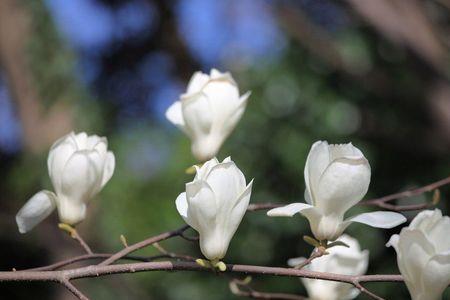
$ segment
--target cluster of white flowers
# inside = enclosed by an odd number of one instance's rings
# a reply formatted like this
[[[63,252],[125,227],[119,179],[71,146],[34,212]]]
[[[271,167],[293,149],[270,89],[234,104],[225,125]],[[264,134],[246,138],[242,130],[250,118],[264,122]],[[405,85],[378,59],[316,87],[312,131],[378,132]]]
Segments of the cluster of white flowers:
[[[244,174],[229,157],[220,162],[215,158],[221,146],[240,120],[245,110],[250,92],[240,96],[237,84],[229,73],[222,73],[213,69],[209,75],[198,72],[194,74],[188,85],[187,90],[166,112],[167,118],[184,132],[191,139],[193,156],[204,164],[195,166],[196,174],[192,182],[186,183],[186,190],[176,198],[176,208],[184,221],[199,233],[200,251],[216,267],[225,256],[231,240],[247,210],[251,196],[253,180],[247,183]],[[354,222],[380,228],[392,228],[405,222],[406,218],[399,213],[382,211],[361,214],[345,219],[346,212],[360,201],[368,191],[371,175],[369,162],[360,150],[351,144],[330,145],[325,141],[319,141],[313,144],[307,158],[304,173],[306,189],[304,196],[306,203],[295,203],[270,210],[268,216],[292,216],[299,213],[308,219],[312,233],[321,245],[326,245],[330,241],[341,241],[350,247],[336,246],[327,249],[328,255],[317,258],[307,266],[309,270],[350,275],[360,275],[365,273],[368,266],[369,254],[367,250],[361,251],[357,240],[344,234],[345,229]],[[86,204],[100,191],[113,175],[115,164],[114,154],[109,151],[106,138],[84,133],[76,134],[72,132],[55,142],[50,150],[48,158],[48,170],[55,192],[44,190],[34,195],[17,214],[16,219],[20,233],[28,232],[57,208],[60,222],[74,226],[86,217]],[[437,209],[433,211],[423,211],[398,235],[393,235],[387,245],[395,247],[399,267],[413,300],[434,300],[440,298],[444,290],[450,283],[450,218]],[[349,284],[321,280],[301,279],[312,300],[354,299],[360,292]],[[298,265],[304,258],[289,260],[289,265]]]

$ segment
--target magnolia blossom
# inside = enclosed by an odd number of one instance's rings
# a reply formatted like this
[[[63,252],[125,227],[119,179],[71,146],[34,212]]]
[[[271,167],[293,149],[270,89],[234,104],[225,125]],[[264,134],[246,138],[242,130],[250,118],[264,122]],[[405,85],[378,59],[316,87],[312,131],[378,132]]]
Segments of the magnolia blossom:
[[[237,85],[230,73],[222,73],[212,68],[210,75],[199,72],[194,73],[188,85],[186,93],[181,95],[179,100],[170,106],[166,112],[167,119],[182,130],[191,140],[192,144],[191,148],[194,156],[200,161],[205,161],[215,156],[218,152],[222,144],[230,134],[241,118],[245,110],[250,91],[240,97]]]
[[[360,150],[351,144],[329,145],[325,140],[314,143],[308,155],[305,167],[304,174],[306,187],[305,194],[306,203],[295,203],[268,211],[268,216],[287,216],[292,217],[295,213],[300,213],[308,219],[313,235],[319,240],[328,240],[332,241],[339,237],[352,222],[357,222],[380,228],[392,228],[406,221],[405,217],[398,213],[380,211],[360,214],[344,220],[344,214],[362,199],[367,192],[370,181],[371,172],[369,163]]]
[[[205,257],[212,261],[217,261],[224,257],[228,248],[230,241],[238,227],[247,209],[251,195],[252,181],[247,185],[244,175],[231,159],[227,158],[220,164],[215,157],[205,163],[201,168],[196,167],[196,175],[193,181],[186,184],[186,192],[181,193],[176,200],[176,206],[179,213],[186,222],[199,233],[201,250]]]
[[[369,254],[368,250],[361,251],[360,246],[357,240],[345,234],[338,239],[349,246],[348,248],[343,246],[335,246],[326,250],[330,254],[314,259],[311,263],[304,267],[305,269],[318,272],[325,272],[346,275],[363,275],[367,270],[369,258]],[[360,292],[353,285],[346,283],[331,281],[300,278],[305,286],[311,300],[348,300],[356,298]],[[296,266],[303,262],[306,258],[293,258],[288,261],[289,266]]]
[[[23,206],[16,216],[16,220],[20,233],[26,233],[48,216],[57,207],[60,221],[69,225],[73,225],[83,220],[86,212],[86,205],[103,187],[109,180],[113,174],[115,166],[115,158],[113,153],[107,149],[107,138],[95,135],[89,136],[83,132],[76,134],[72,132],[54,143],[50,150],[47,162],[48,170],[55,192],[44,190],[37,193]]]
[[[409,226],[402,229],[399,235],[393,235],[386,246],[393,246],[397,253],[397,260],[398,266],[407,286],[413,300],[437,300],[441,298],[444,291],[450,283],[450,218],[447,216],[442,216],[442,212],[438,209],[433,210],[435,211],[428,210],[420,212],[413,220]]]

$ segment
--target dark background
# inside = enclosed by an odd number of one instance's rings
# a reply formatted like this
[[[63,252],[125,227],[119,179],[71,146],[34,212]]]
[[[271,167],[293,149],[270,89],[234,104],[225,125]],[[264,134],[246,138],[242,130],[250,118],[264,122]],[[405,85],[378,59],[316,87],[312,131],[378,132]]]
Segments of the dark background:
[[[0,226],[0,265],[3,270],[39,266],[82,253],[77,244],[58,229],[55,214],[26,235],[19,235],[14,220],[15,213],[38,190],[51,188],[46,167],[46,158],[51,142],[71,130],[107,135],[117,161],[116,171],[111,181],[89,207],[88,218],[77,228],[94,249],[101,252],[116,251],[122,247],[118,236],[124,234],[130,243],[184,224],[175,209],[174,200],[192,178],[183,171],[195,162],[187,138],[164,118],[165,109],[183,92],[192,73],[198,70],[208,72],[213,67],[233,73],[242,93],[251,89],[252,95],[243,118],[218,155],[219,160],[231,155],[248,179],[255,178],[251,202],[303,202],[303,167],[311,144],[320,139],[335,143],[351,142],[365,153],[372,167],[372,181],[367,198],[379,196],[438,180],[449,175],[450,125],[450,0],[365,0],[329,1],[322,0],[276,1],[227,0],[223,1],[194,0],[184,1],[119,0],[36,1],[2,0],[0,4]],[[209,274],[155,273],[124,275],[77,281],[75,285],[94,299],[232,299],[227,279]],[[225,262],[285,266],[288,258],[308,255],[312,248],[300,239],[309,232],[304,218],[268,218],[263,211],[246,215],[227,253]],[[386,231],[353,224],[348,230],[370,253],[369,273],[398,273],[393,249],[383,247],[390,235],[398,232],[399,228]],[[67,291],[52,283],[0,284],[0,294],[6,299],[73,299]],[[252,286],[263,291],[307,294],[298,279],[289,278],[255,277]],[[401,284],[367,284],[367,288],[388,299],[408,299],[406,288]],[[199,256],[199,247],[182,240],[163,242],[168,250]],[[443,188],[440,208],[448,212],[448,188]],[[431,195],[427,194],[406,201],[418,202],[430,199]],[[146,255],[158,253],[150,247],[140,252]],[[350,213],[362,212],[366,208],[356,207]],[[412,218],[416,212],[405,214]]]

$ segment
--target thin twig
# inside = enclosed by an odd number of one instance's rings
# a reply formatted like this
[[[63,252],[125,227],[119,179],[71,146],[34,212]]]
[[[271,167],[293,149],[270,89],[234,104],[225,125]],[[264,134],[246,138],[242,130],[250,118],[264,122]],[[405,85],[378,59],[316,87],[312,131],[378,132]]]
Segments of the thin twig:
[[[178,235],[182,238],[186,240],[191,242],[195,242],[199,240],[199,236],[188,236],[184,233],[186,232],[182,232]]]
[[[313,260],[322,256],[326,254],[326,250],[321,248],[315,248],[308,259],[305,259],[303,262],[293,268],[297,269],[301,269],[310,264]]]
[[[257,203],[249,204],[247,211],[254,212],[252,211],[267,210],[280,207],[287,205],[286,203],[274,203],[269,202],[265,203]]]
[[[110,257],[99,264],[99,266],[105,266],[111,264],[125,256],[137,250],[160,241],[176,236],[181,236],[183,232],[190,227],[187,225],[175,230],[166,232],[161,234],[157,236],[151,237],[147,239],[129,246],[123,249]]]
[[[246,283],[240,280],[234,279],[229,282],[229,287],[231,291],[234,295],[256,299],[284,300],[305,300],[306,298],[302,296],[293,294],[279,293],[270,293],[257,291],[252,288]]]
[[[436,190],[440,187],[450,184],[450,177],[448,177],[443,179],[421,187],[393,194],[378,198],[368,200],[360,202],[360,205],[364,205],[375,206],[383,207],[392,210],[416,210],[426,208],[433,206],[433,203],[428,203],[408,205],[390,205],[385,202],[387,202],[403,198],[407,198],[423,194],[424,193]]]
[[[72,234],[71,233],[72,238],[78,241],[79,243],[83,248],[86,252],[88,254],[93,254],[93,252],[86,242],[84,240],[79,234],[77,230],[74,230]]]
[[[93,254],[92,250],[91,249],[81,236],[79,234],[75,228],[68,224],[63,223],[59,223],[58,226],[59,228],[67,233],[80,244],[87,254]]]
[[[59,269],[75,263],[91,260],[100,259],[105,259],[110,257],[115,254],[107,253],[95,253],[91,254],[87,254],[78,256],[49,265],[41,267],[32,268],[19,271],[51,271]],[[127,260],[145,262],[151,262],[159,259],[168,258],[173,258],[181,260],[191,261],[195,260],[193,257],[185,255],[172,253],[157,255],[149,256],[134,256],[128,255],[120,258],[123,260]]]
[[[380,297],[377,295],[373,293],[368,290],[363,286],[362,286],[358,280],[355,280],[353,283],[353,285],[357,288],[363,293],[369,296],[374,299],[379,300],[385,300],[384,298]]]
[[[197,259],[191,256],[179,254],[172,252],[167,251],[167,250],[157,243],[154,243],[153,245],[161,254],[166,256],[170,258],[180,259],[188,261],[194,261]]]
[[[86,296],[73,285],[69,280],[65,279],[63,279],[62,281],[61,279],[61,284],[75,296],[79,299],[82,300],[88,300],[90,299]]]

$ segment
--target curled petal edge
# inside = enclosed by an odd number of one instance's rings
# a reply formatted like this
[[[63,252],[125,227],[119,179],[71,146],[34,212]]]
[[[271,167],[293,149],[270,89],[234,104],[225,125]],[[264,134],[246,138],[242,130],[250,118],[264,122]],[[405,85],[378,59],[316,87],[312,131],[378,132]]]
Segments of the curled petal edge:
[[[308,204],[302,203],[292,203],[285,206],[272,209],[267,212],[267,216],[272,217],[291,217],[297,213],[299,213],[307,209],[314,209],[314,206]]]
[[[365,224],[372,227],[379,228],[383,228],[387,229],[395,227],[407,221],[405,217],[399,213],[383,211],[377,211],[375,212],[363,213],[349,218],[342,223],[344,229],[348,227],[351,223],[355,222]]]

